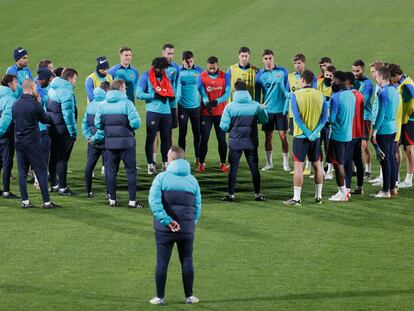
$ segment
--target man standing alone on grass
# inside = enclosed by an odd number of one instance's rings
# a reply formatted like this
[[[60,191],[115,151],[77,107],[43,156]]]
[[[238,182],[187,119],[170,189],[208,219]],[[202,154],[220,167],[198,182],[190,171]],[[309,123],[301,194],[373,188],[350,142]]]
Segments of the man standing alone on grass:
[[[267,112],[259,103],[252,100],[248,90],[247,84],[240,80],[235,83],[234,87],[235,91],[233,95],[233,102],[227,105],[223,113],[220,124],[220,128],[225,132],[229,131],[229,158],[230,170],[228,178],[228,193],[223,199],[223,201],[233,202],[240,157],[244,153],[251,172],[253,182],[256,201],[265,201],[265,197],[260,192],[260,173],[258,167],[258,144],[259,146],[257,123],[265,124],[268,120]]]
[[[197,224],[201,213],[201,193],[197,180],[191,174],[189,162],[184,159],[184,151],[181,147],[172,146],[168,153],[168,165],[166,171],[156,176],[151,187],[148,201],[154,217],[154,225],[157,253],[157,261],[155,277],[156,281],[157,296],[151,299],[149,303],[157,305],[164,304],[165,288],[167,276],[167,270],[174,245],[176,243],[181,264],[186,304],[193,304],[199,302],[199,299],[193,295],[193,290],[194,272],[192,255],[194,238],[195,224]]]

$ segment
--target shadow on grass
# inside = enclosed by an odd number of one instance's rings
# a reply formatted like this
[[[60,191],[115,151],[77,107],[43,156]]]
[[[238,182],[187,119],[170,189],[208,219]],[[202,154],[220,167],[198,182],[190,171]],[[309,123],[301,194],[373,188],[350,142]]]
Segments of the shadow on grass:
[[[401,289],[397,290],[371,290],[349,291],[327,292],[302,293],[270,296],[244,297],[236,297],[224,299],[219,299],[201,300],[201,304],[233,303],[266,302],[316,300],[345,299],[343,298],[363,298],[396,296],[401,295],[414,295],[414,289]],[[27,285],[7,284],[0,284],[0,291],[4,294],[31,294],[47,296],[52,295],[70,297],[74,299],[82,299],[102,301],[107,301],[123,303],[143,304],[147,305],[147,302],[142,301],[141,297],[122,296],[99,294],[93,294],[86,291],[79,291],[68,289],[45,288]],[[182,301],[170,301],[167,305],[183,305]]]
[[[146,217],[124,218],[120,219],[119,214],[120,211],[114,210],[98,211],[94,208],[88,208],[72,210],[63,208],[48,214],[57,217],[64,219],[78,222],[101,229],[107,230],[118,233],[133,235],[139,235],[148,234],[153,232],[152,216],[148,215],[143,215],[140,213],[141,216],[148,216]],[[117,212],[115,215],[107,214],[111,211]],[[128,210],[132,213],[138,210]]]
[[[137,297],[119,296],[99,294],[93,294],[86,291],[77,291],[72,289],[64,288],[66,289],[46,288],[38,287],[29,285],[7,284],[0,284],[0,292],[4,294],[31,294],[47,296],[53,295],[54,296],[59,296],[70,297],[74,299],[86,299],[104,301],[135,302],[137,301]]]
[[[396,214],[391,209],[383,210],[386,208],[376,206],[372,207],[363,206],[356,208],[347,206],[347,203],[338,203],[335,207],[323,208],[300,208],[300,215],[314,218],[320,221],[331,223],[336,223],[345,226],[351,226],[357,228],[361,228],[366,227],[378,229],[385,229],[395,231],[396,226],[401,226],[411,228],[414,226],[414,221],[408,218],[404,215]],[[298,209],[291,209],[287,208],[286,211],[294,214],[298,213]]]
[[[207,300],[201,301],[205,304],[219,303],[223,303],[256,302],[262,302],[285,301],[308,300],[340,299],[345,298],[372,297],[397,296],[395,295],[410,295],[414,294],[414,289],[402,289],[398,290],[368,290],[354,291],[332,292],[317,292],[313,293],[291,294],[276,296],[278,295],[272,296],[246,297],[236,297],[227,299]]]

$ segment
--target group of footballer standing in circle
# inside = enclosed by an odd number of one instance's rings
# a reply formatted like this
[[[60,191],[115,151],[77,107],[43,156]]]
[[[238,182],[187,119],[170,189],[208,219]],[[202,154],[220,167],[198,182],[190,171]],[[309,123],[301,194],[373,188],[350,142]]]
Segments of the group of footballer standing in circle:
[[[264,124],[266,164],[261,171],[273,170],[273,134],[276,130],[281,142],[283,171],[290,171],[288,133],[293,136],[292,154],[294,165],[294,197],[284,202],[288,205],[301,205],[301,190],[304,176],[313,174],[315,182],[315,201],[321,204],[323,179],[332,179],[334,169],[338,192],[330,197],[329,201],[348,201],[351,195],[362,195],[364,178],[383,188],[372,196],[379,198],[389,198],[397,194],[397,188],[411,188],[414,165],[414,81],[404,74],[400,66],[376,61],[369,66],[375,85],[364,75],[365,65],[362,60],[355,61],[350,72],[337,71],[329,57],[321,57],[318,77],[305,67],[307,58],[301,53],[293,57],[293,73],[276,64],[273,50],[265,49],[262,54],[263,70],[250,63],[250,48],[240,47],[237,63],[222,72],[217,56],[208,57],[205,71],[195,64],[194,54],[190,51],[182,52],[182,66],[174,63],[174,45],[167,43],[162,48],[162,55],[153,59],[150,69],[140,76],[136,68],[132,67],[132,50],[126,46],[119,49],[120,63],[110,68],[108,60],[104,55],[97,58],[95,71],[86,78],[85,85],[88,102],[82,121],[82,133],[88,144],[85,184],[87,197],[95,197],[92,187],[93,171],[101,156],[110,207],[117,207],[116,182],[120,161],[124,162],[128,180],[129,208],[142,208],[142,204],[136,200],[136,141],[134,131],[141,126],[141,119],[135,107],[135,99],[146,101],[146,129],[145,150],[148,175],[156,175],[157,169],[166,170],[168,163],[168,152],[172,145],[172,130],[178,127],[178,145],[185,150],[188,123],[191,123],[196,169],[199,174],[207,171],[206,158],[212,126],[217,139],[220,171],[228,174],[228,192],[222,200],[235,201],[236,179],[241,153],[245,154],[253,179],[255,200],[262,201],[266,198],[260,191],[260,174],[258,166],[258,124]],[[41,143],[42,165],[32,163],[27,158],[20,159],[19,180],[28,175],[22,172],[30,165],[37,175],[49,175],[51,185],[50,191],[65,195],[73,195],[66,182],[67,166],[77,135],[77,101],[73,90],[79,73],[73,68],[54,68],[50,60],[41,60],[35,79],[27,67],[28,53],[23,47],[14,50],[15,64],[8,68],[0,89],[0,146],[3,174],[3,198],[16,198],[10,191],[10,178],[13,161],[16,127],[13,134],[13,104],[27,93],[41,103],[48,116],[36,125]],[[381,164],[381,172],[378,178],[372,179],[369,139]],[[401,161],[400,143],[407,156],[407,174],[404,181],[399,182],[399,169]],[[162,162],[159,168],[155,160],[159,142]],[[27,194],[22,196],[22,207],[31,207]],[[352,175],[357,175],[357,187],[351,192]],[[34,87],[27,82],[25,91],[23,87],[24,80],[34,80]],[[42,192],[46,194],[44,182],[37,182]],[[44,194],[43,203],[51,203]],[[230,132],[228,146],[225,132]]]

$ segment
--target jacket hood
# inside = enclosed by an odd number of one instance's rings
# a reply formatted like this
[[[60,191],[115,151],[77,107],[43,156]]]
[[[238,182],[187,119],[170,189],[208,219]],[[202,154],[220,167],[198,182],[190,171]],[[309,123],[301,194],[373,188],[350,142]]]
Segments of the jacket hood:
[[[70,82],[66,80],[59,77],[57,77],[50,83],[50,87],[51,89],[62,88],[66,88],[72,90],[73,90],[73,87]]]
[[[0,97],[10,96],[15,97],[14,94],[14,93],[11,88],[4,86],[0,86]]]
[[[252,98],[248,91],[244,90],[240,91],[235,91],[233,95],[234,102],[243,103],[247,102],[252,100]]]
[[[106,95],[106,101],[109,103],[114,103],[127,99],[127,98],[126,94],[120,91],[116,90],[111,90],[113,91],[109,91]]]
[[[96,87],[98,88],[95,88],[93,92],[94,98],[97,101],[101,101],[105,100],[107,93],[107,92],[100,87]]]
[[[189,162],[186,160],[182,159],[178,159],[173,161],[168,165],[167,170],[167,171],[175,175],[184,176],[185,176],[189,175],[191,171]]]

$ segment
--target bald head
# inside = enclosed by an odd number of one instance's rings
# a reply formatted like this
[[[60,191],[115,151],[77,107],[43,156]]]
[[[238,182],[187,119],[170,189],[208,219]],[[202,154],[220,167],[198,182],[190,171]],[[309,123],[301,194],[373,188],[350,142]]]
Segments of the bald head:
[[[34,82],[33,81],[29,79],[25,79],[22,83],[23,92],[26,94],[32,94],[36,87]]]
[[[168,163],[170,163],[175,160],[180,159],[184,159],[185,155],[185,154],[184,150],[180,147],[176,146],[172,146],[168,152],[167,157],[168,155]]]

